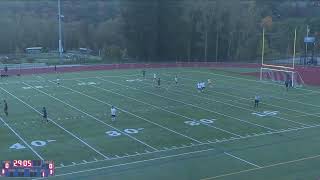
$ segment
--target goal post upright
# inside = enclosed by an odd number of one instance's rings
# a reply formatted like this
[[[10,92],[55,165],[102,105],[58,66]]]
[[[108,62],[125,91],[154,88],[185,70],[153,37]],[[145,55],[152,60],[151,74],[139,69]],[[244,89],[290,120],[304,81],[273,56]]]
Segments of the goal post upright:
[[[295,28],[294,37],[293,53],[293,61],[292,65],[293,69],[295,69],[295,65],[296,51],[296,47],[297,33],[297,28]]]
[[[262,40],[262,48],[261,52],[262,50],[261,55],[261,61],[260,76],[260,82],[262,79],[262,70],[264,63],[264,57],[265,43],[265,28],[263,28],[263,30],[262,37],[263,35]]]
[[[294,71],[295,68],[295,64],[296,50],[296,46],[297,32],[297,28],[295,28],[294,34],[294,38],[293,53],[293,60],[292,65]],[[292,72],[291,83],[292,88],[294,84],[293,85],[294,76]]]
[[[262,81],[264,77],[264,71],[273,71],[277,72],[290,73],[291,75],[292,76],[288,75],[286,77],[287,80],[291,79],[291,85],[292,87],[295,86],[295,77],[296,73],[300,76],[298,72],[295,71],[296,50],[297,32],[297,28],[294,29],[293,47],[293,51],[292,58],[288,58],[292,60],[292,62],[288,62],[288,64],[286,65],[281,65],[271,64],[265,63],[265,35],[266,31],[264,27],[263,29],[262,36],[262,41],[261,58],[260,77],[260,81]]]

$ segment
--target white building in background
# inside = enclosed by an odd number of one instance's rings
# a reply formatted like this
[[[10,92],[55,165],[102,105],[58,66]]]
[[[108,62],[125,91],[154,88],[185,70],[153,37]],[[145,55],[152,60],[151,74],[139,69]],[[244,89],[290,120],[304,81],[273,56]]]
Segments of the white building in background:
[[[31,48],[26,48],[25,50],[27,54],[38,54],[43,52],[43,47],[29,47]]]

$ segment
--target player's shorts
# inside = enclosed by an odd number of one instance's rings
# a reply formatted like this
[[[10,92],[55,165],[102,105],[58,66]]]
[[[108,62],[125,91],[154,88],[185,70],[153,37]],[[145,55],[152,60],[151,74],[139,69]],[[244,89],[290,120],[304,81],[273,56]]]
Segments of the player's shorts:
[[[43,115],[43,119],[44,117],[46,120],[47,116],[48,115]]]
[[[111,117],[115,118],[117,116],[115,115],[111,115]]]
[[[259,103],[259,100],[255,100],[255,103]]]

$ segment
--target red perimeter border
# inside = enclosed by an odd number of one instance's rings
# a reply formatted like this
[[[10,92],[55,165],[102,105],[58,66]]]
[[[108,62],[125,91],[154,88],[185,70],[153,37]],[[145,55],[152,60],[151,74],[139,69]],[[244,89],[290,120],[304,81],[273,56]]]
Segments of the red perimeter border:
[[[141,63],[119,64],[111,64],[89,65],[79,65],[61,66],[57,66],[56,72],[54,66],[38,67],[33,68],[11,69],[8,70],[7,75],[22,75],[41,74],[56,73],[54,72],[64,73],[68,72],[91,71],[106,70],[127,69],[162,68],[192,67],[221,68],[233,67],[236,68],[260,68],[262,64],[246,63],[226,63],[204,62],[179,62],[175,63]],[[295,71],[299,72],[303,79],[306,84],[311,85],[320,85],[320,67],[313,66],[309,67],[296,66]],[[259,72],[255,73],[240,73],[246,75],[251,75],[259,77]],[[3,70],[1,70],[1,74],[5,74]]]

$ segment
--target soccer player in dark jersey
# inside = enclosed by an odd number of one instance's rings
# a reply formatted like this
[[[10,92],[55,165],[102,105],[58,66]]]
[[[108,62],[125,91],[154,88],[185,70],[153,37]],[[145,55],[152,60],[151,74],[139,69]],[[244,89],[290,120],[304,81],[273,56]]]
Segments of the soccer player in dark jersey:
[[[59,87],[60,84],[60,79],[58,75],[57,78],[56,82]]]
[[[256,95],[254,101],[254,108],[258,108],[259,103],[260,99],[260,96]]]
[[[4,67],[5,75],[7,75],[8,69],[8,67],[6,66]]]
[[[6,100],[4,100],[4,112],[7,117],[8,115],[8,106]]]
[[[145,79],[146,71],[147,70],[142,70],[143,79],[144,77]]]
[[[285,81],[286,91],[288,91],[289,87],[289,80],[287,80]]]
[[[157,81],[158,87],[159,89],[160,87],[160,79],[159,77]]]
[[[178,83],[178,76],[176,75],[174,79],[175,81],[176,86]]]
[[[46,120],[48,123],[47,115],[47,111],[45,107],[44,106],[42,110],[43,114],[43,120]]]

